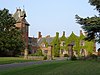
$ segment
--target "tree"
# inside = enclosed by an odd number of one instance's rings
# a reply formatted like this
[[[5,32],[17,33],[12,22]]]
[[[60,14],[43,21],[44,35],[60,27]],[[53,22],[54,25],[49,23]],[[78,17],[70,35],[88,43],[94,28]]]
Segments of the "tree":
[[[100,43],[100,17],[98,16],[91,17],[83,18],[82,18],[77,15],[75,16],[76,18],[76,20],[78,24],[82,25],[82,27],[87,33],[87,37],[84,39],[91,41],[91,40],[95,40],[96,42]],[[89,0],[89,3],[94,6],[96,6],[97,11],[99,11],[100,13],[100,0]]]
[[[97,11],[99,11],[100,14],[100,0],[89,0],[90,5],[91,5],[95,6]]]
[[[0,56],[14,56],[18,55],[21,51],[21,49],[22,51],[24,47],[24,43],[22,39],[20,30],[15,27],[16,20],[15,22],[15,19],[11,16],[13,15],[8,12],[10,11],[4,8],[3,10],[0,10]]]

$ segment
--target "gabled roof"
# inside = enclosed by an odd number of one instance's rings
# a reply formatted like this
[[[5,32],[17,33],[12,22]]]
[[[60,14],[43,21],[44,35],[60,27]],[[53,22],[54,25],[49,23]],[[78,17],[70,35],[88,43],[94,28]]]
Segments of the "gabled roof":
[[[79,38],[82,40],[86,37],[82,34],[84,33],[80,34]]]
[[[63,36],[61,38],[60,36],[60,41],[66,41],[67,39],[67,37]]]
[[[26,19],[23,19],[24,23],[29,26],[29,24]]]
[[[74,33],[73,31],[69,37],[78,37],[78,36],[74,34]]]
[[[70,40],[68,39],[75,40],[76,40],[80,37],[76,36],[72,31],[71,35],[66,39]]]
[[[17,9],[15,13],[12,15],[15,19],[17,23],[22,21],[23,20],[26,25],[28,25],[30,24],[26,21],[25,16],[26,18],[26,13],[24,9],[23,10],[19,9]]]
[[[60,37],[60,41],[66,41],[67,39],[65,35],[65,31],[63,31],[63,35]]]

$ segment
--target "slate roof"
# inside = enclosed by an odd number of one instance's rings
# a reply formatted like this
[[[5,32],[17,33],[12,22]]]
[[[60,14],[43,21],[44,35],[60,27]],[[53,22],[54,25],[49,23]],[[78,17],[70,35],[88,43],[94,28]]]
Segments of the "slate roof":
[[[28,44],[33,46],[37,46],[37,40],[39,39],[36,38],[28,37]]]
[[[26,18],[26,13],[24,9],[23,10],[19,9],[17,9],[15,13],[13,15],[14,19],[15,17],[16,22],[21,22],[23,20],[26,25],[28,25],[30,24],[26,21],[25,16]],[[20,18],[23,17],[23,19]]]
[[[23,19],[23,20],[26,25],[30,25],[29,24],[26,19]]]
[[[40,47],[41,44],[44,40],[45,39],[48,44],[50,45],[50,44],[54,38],[55,37],[51,37],[45,38],[44,36],[44,38],[40,38],[37,43]]]
[[[72,37],[77,38],[80,36],[75,35],[73,31],[70,36],[68,38]]]
[[[40,46],[43,41],[44,43],[44,38],[48,44],[49,46],[50,44],[54,38],[55,37],[51,37],[45,38],[46,37],[40,38],[41,39],[35,38],[33,39],[32,37],[28,37],[28,44],[34,46]]]

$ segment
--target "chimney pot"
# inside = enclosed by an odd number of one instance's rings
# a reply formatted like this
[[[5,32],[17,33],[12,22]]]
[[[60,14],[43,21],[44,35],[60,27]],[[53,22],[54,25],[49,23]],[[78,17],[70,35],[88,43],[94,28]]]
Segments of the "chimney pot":
[[[42,38],[41,32],[38,32],[38,39],[41,38]]]

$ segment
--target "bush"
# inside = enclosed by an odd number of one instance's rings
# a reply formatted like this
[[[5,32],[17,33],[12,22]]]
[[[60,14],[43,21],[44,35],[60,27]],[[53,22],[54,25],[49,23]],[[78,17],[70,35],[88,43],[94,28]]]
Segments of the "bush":
[[[69,55],[68,54],[64,54],[64,57],[69,57]]]
[[[44,56],[43,60],[47,60],[47,56]]]
[[[94,55],[91,55],[92,58],[97,58],[99,56],[92,54]]]
[[[72,56],[71,59],[72,60],[77,60],[77,57],[76,56]]]
[[[93,59],[97,59],[98,56],[94,54],[93,54],[89,56]]]
[[[42,51],[43,50],[37,50],[37,52],[33,54],[29,54],[32,56],[43,56]]]

